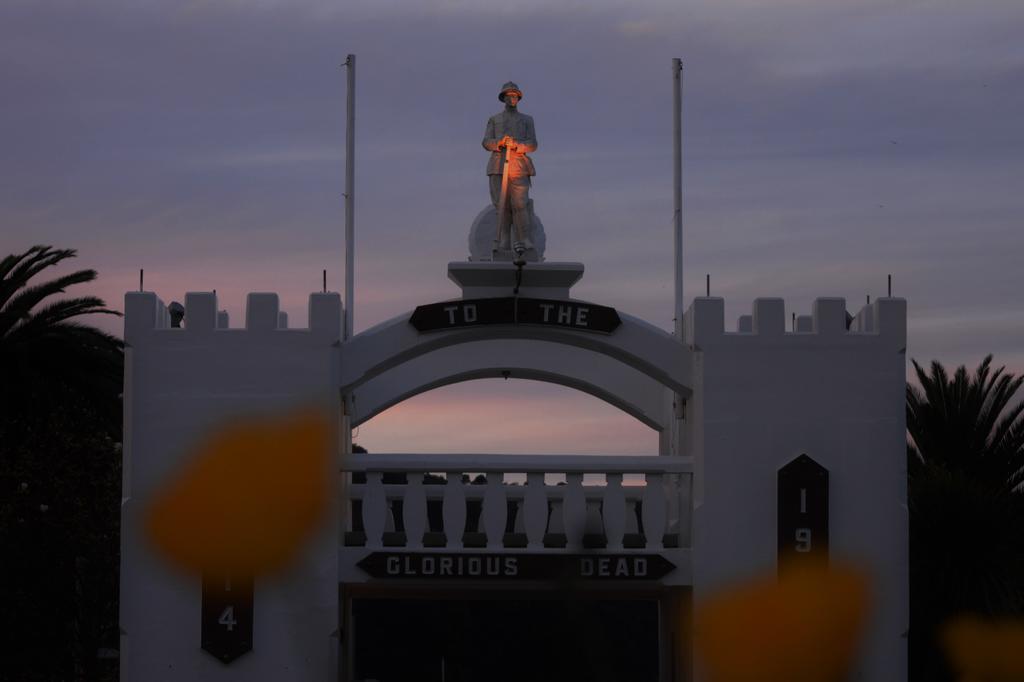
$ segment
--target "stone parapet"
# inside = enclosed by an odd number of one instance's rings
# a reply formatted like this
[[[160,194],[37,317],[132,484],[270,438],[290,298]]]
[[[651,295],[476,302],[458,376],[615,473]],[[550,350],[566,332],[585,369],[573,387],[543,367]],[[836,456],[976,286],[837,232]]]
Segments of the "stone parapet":
[[[287,313],[279,309],[279,296],[275,293],[258,292],[247,294],[245,325],[243,329],[230,327],[230,319],[226,311],[218,310],[218,300],[215,292],[188,292],[185,297],[185,316],[182,328],[171,328],[167,306],[154,292],[128,292],[125,297],[125,341],[131,345],[137,343],[149,334],[186,335],[194,338],[199,335],[228,333],[234,335],[241,331],[262,333],[266,332],[309,333],[338,340],[342,337],[343,309],[339,293],[310,293],[308,307],[308,327],[289,329]]]
[[[819,298],[814,301],[811,314],[796,316],[796,329],[787,331],[788,323],[784,300],[780,298],[759,298],[754,301],[751,315],[740,315],[734,332],[725,330],[724,298],[702,297],[694,299],[684,318],[684,338],[687,343],[699,349],[710,345],[737,344],[749,347],[753,344],[782,344],[795,348],[837,344],[853,348],[876,344],[884,344],[898,351],[906,348],[906,300],[899,298],[880,298],[860,310],[848,327],[845,298]]]

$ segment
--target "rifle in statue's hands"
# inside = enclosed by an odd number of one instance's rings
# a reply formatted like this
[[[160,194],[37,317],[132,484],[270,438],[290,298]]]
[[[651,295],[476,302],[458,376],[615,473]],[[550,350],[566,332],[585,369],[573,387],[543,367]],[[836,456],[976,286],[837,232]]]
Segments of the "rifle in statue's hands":
[[[507,223],[508,205],[508,189],[510,164],[513,140],[507,135],[498,142],[498,150],[504,149],[504,154],[500,195],[498,206],[497,235],[494,244],[492,259],[496,259],[498,251],[501,247],[502,240],[506,231],[510,232],[510,227]],[[511,234],[508,238],[511,242]]]

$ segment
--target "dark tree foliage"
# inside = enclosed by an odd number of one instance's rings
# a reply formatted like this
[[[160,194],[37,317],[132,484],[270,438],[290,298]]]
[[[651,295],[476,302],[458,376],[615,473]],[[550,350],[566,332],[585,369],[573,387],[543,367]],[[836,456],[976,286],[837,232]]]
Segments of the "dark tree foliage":
[[[1024,402],[1012,402],[1024,379],[991,367],[991,355],[971,375],[962,365],[951,376],[940,363],[933,362],[928,373],[914,362],[919,387],[907,386],[908,470],[909,483],[911,616],[910,641],[911,681],[934,682],[953,679],[938,641],[939,628],[952,617],[963,613],[994,617],[1024,616],[1024,496],[1019,491],[1024,460]]]
[[[0,261],[0,548],[0,633],[0,680],[115,680],[117,662],[97,658],[99,650],[118,648],[117,612],[119,540],[121,405],[123,345],[119,340],[75,319],[91,313],[116,314],[95,297],[52,299],[72,285],[91,282],[97,273],[84,269],[40,283],[32,280],[44,270],[76,255],[74,251],[37,246],[22,254],[9,256]]]
[[[73,390],[76,398],[89,401],[103,424],[112,433],[120,433],[120,399],[123,371],[123,342],[76,319],[89,314],[120,314],[107,308],[102,300],[91,296],[51,300],[55,295],[64,293],[69,286],[94,281],[95,270],[81,270],[39,283],[31,281],[44,270],[76,255],[75,250],[58,250],[45,246],[35,246],[23,254],[6,256],[0,263],[0,374],[3,378],[0,407],[7,420],[28,421],[33,428],[44,427],[53,409],[66,403],[65,391]]]
[[[1024,382],[1024,376],[1016,377],[1001,367],[993,371],[991,354],[985,358],[972,376],[963,365],[951,377],[940,363],[932,362],[930,374],[914,361],[914,366],[920,388],[907,385],[907,426],[911,441],[909,448],[911,474],[921,465],[940,467],[954,474],[966,474],[973,480],[982,480],[997,489],[1010,491],[1024,481],[1024,400],[1012,406],[1013,397]]]

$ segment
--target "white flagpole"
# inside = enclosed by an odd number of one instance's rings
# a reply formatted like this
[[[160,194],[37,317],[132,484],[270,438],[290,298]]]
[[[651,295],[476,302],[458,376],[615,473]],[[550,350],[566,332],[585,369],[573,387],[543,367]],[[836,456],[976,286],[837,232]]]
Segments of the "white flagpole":
[[[678,339],[682,342],[682,332],[684,307],[683,284],[683,243],[682,220],[682,148],[681,129],[682,65],[681,58],[672,58],[673,87],[673,126],[674,142],[673,146],[674,194],[674,224],[675,294],[674,309],[675,331]]]
[[[356,58],[355,54],[349,54],[344,65],[347,69],[346,147],[345,206],[345,255],[346,259],[345,278],[345,314],[344,339],[350,338],[353,333],[354,318],[353,313],[354,287],[354,139],[355,117],[355,80]]]

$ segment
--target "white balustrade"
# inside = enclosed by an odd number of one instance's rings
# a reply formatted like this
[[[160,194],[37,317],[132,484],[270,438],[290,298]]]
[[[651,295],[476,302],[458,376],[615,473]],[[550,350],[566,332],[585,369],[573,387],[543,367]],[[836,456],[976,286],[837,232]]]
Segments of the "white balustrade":
[[[420,550],[426,547],[444,547],[450,550],[486,547],[488,551],[658,551],[667,546],[686,548],[691,542],[692,459],[672,456],[457,455],[354,454],[346,462],[345,472],[365,474],[366,482],[348,485],[350,530],[355,519],[353,502],[361,500],[361,513],[365,539],[349,532],[344,542],[376,549],[384,546]],[[391,532],[400,501],[404,535]],[[384,474],[406,474],[407,484],[384,483]],[[426,474],[444,474],[444,485],[423,481]],[[429,517],[440,511],[440,526],[431,527]],[[506,533],[511,513],[515,513],[514,533]],[[565,483],[551,484],[544,479],[556,480],[564,476]],[[475,474],[484,474],[483,485]]]

